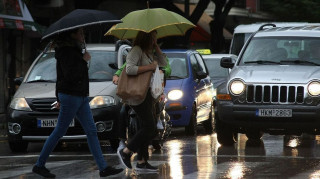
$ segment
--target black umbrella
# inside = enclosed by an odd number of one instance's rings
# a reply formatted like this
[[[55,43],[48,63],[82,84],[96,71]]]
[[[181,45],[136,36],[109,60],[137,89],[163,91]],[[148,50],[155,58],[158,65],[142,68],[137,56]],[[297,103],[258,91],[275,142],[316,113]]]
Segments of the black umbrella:
[[[53,36],[65,31],[75,29],[81,27],[85,27],[95,25],[108,25],[110,26],[114,24],[122,22],[122,21],[113,14],[107,11],[94,10],[84,9],[76,9],[63,17],[48,27],[43,36],[42,39],[43,40],[49,37],[53,37]]]

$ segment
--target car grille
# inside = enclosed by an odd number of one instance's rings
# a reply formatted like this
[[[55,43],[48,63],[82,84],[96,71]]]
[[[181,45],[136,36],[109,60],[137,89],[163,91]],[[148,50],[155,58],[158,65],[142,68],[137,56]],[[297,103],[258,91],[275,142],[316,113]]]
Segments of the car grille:
[[[32,109],[33,111],[42,112],[52,112],[56,110],[51,110],[52,106],[50,105],[57,100],[54,98],[46,98],[44,99],[26,99],[29,105]]]
[[[304,86],[279,85],[248,85],[246,91],[246,101],[249,103],[279,103],[277,104],[283,103],[287,103],[285,104],[292,103],[292,104],[299,103],[303,103],[304,101]]]

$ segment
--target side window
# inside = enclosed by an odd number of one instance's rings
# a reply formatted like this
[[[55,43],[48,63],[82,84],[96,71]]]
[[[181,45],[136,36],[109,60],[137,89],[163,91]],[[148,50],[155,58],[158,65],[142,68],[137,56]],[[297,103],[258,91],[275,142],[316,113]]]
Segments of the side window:
[[[196,74],[197,71],[199,71],[199,66],[196,58],[193,53],[190,57],[190,60],[192,68],[193,74]]]
[[[199,71],[201,71],[207,74],[206,66],[205,65],[201,56],[199,55],[201,54],[195,54],[196,57],[199,65]]]

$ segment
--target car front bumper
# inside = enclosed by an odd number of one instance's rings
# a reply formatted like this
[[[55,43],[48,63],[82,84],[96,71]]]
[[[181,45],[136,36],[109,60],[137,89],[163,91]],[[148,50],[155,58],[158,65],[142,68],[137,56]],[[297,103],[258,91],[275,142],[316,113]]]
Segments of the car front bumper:
[[[300,132],[314,132],[320,129],[320,105],[313,106],[301,105],[270,105],[238,104],[234,104],[230,101],[218,101],[217,108],[219,119],[220,120],[236,128],[253,128],[263,130],[288,130]],[[257,116],[257,109],[292,109],[292,117],[261,117]]]
[[[190,107],[184,105],[183,106],[181,102],[180,104],[182,105],[177,106],[173,106],[169,105],[172,103],[168,102],[167,103],[165,109],[168,114],[169,114],[171,122],[173,127],[183,126],[187,126],[189,123],[190,117],[192,110]]]
[[[8,137],[9,141],[23,140],[28,141],[45,141],[50,135],[54,129],[54,127],[41,128],[37,126],[38,119],[43,118],[58,118],[58,111],[48,112],[36,112],[20,111],[9,108],[7,114],[8,133]],[[119,118],[120,105],[116,106],[106,107],[105,108],[91,109],[94,120],[96,124],[99,122],[105,124],[105,131],[97,133],[100,140],[105,139],[114,139],[118,138],[118,126],[117,122]],[[86,140],[86,136],[84,131],[79,122],[75,118],[75,123],[74,127],[69,127],[66,135],[61,138],[61,140],[67,141],[82,140]],[[10,132],[10,125],[18,123],[21,127],[21,131],[17,134]]]

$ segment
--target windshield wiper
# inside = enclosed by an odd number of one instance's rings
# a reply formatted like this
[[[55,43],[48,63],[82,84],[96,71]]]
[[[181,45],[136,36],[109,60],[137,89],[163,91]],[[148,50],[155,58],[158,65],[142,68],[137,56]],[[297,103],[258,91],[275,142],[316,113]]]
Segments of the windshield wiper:
[[[56,82],[53,80],[48,80],[41,79],[37,80],[27,81],[27,83],[41,82]]]
[[[310,64],[318,66],[320,66],[320,64],[310,61],[300,60],[292,60],[294,61],[290,60],[292,61],[288,60],[285,60],[280,62],[290,62],[300,64]]]
[[[255,61],[248,61],[244,62],[244,64],[255,63],[260,64],[271,63],[276,64],[280,64],[280,62],[271,61],[265,60],[259,60]]]

